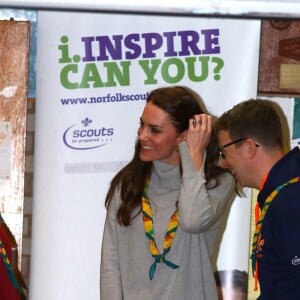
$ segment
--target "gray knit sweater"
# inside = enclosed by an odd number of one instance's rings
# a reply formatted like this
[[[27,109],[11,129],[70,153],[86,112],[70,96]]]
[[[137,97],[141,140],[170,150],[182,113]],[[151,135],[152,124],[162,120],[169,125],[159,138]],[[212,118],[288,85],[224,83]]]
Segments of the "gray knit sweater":
[[[171,250],[165,258],[180,267],[174,270],[163,263],[158,263],[153,280],[149,280],[149,269],[154,260],[150,253],[148,239],[145,235],[142,217],[141,213],[134,219],[129,227],[120,226],[116,219],[116,212],[120,203],[119,193],[116,193],[107,213],[103,237],[101,262],[100,287],[101,300],[140,300],[144,299],[155,300],[217,300],[217,293],[211,265],[211,258],[214,250],[214,246],[225,207],[234,195],[234,180],[230,174],[221,175],[221,184],[213,189],[207,189],[203,167],[199,172],[195,171],[192,161],[189,155],[187,146],[184,141],[180,146],[180,151],[183,168],[183,173],[181,177],[179,168],[159,161],[155,161],[148,192],[152,208],[155,237],[158,248],[162,251],[165,233],[171,216],[175,209],[176,202],[178,199],[179,217],[179,226]]]

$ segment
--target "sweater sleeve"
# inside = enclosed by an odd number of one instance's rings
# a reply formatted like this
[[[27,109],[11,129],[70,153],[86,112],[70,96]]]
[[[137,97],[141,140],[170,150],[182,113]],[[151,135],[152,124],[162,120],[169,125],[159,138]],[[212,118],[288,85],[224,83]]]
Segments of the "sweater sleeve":
[[[116,215],[116,199],[114,198],[108,210],[106,217],[104,228],[102,246],[101,256],[100,279],[100,299],[103,300],[122,300],[122,293],[121,278],[118,257],[119,259],[119,255],[117,245],[117,221],[115,217]]]
[[[219,179],[220,183],[217,187],[209,189],[207,187],[204,171],[204,162],[202,168],[198,171],[195,170],[192,160],[189,154],[187,144],[184,142],[180,144],[180,152],[181,156],[183,173],[182,178],[182,184],[179,197],[179,217],[182,230],[189,233],[200,233],[208,230],[221,219],[227,205],[233,198],[235,194],[234,188],[235,182],[231,174],[227,173],[222,174]]]

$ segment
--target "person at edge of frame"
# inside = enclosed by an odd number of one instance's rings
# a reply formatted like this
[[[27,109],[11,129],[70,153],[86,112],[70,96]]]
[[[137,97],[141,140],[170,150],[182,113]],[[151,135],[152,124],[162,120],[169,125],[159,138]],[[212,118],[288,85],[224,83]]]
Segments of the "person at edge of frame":
[[[17,244],[13,235],[0,214],[0,300],[25,300],[28,298],[27,293],[27,287],[24,280],[18,267],[18,258]]]
[[[235,269],[229,270],[219,270],[214,272],[218,293],[218,300],[247,300],[248,288],[248,272]]]
[[[255,289],[258,290],[258,282],[260,289],[259,300],[300,300],[300,240],[299,236],[300,220],[300,204],[299,200],[300,190],[300,151],[298,146],[291,150],[285,151],[284,142],[284,126],[286,117],[278,104],[273,101],[264,99],[249,99],[238,104],[220,116],[216,123],[216,128],[219,144],[219,166],[232,172],[240,186],[254,188],[258,190],[256,210],[258,214],[254,236],[253,236],[251,257],[252,261],[252,270],[255,280]]]

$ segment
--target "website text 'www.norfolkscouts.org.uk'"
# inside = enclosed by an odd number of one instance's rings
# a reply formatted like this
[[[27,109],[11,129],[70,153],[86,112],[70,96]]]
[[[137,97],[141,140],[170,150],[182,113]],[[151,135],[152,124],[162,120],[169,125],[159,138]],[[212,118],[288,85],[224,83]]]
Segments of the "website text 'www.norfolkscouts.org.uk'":
[[[116,93],[108,93],[101,96],[80,97],[68,98],[61,98],[60,100],[62,105],[76,105],[93,104],[106,103],[117,102],[140,101],[144,101],[148,98],[149,92],[138,94],[126,94],[118,92]]]

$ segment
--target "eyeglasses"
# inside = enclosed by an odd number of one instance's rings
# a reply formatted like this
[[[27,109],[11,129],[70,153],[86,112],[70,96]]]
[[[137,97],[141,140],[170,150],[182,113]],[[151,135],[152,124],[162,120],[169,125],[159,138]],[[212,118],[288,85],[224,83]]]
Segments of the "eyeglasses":
[[[248,138],[240,138],[238,139],[237,139],[224,145],[223,146],[218,148],[219,156],[223,159],[225,159],[225,156],[224,149],[232,145],[245,140]]]

